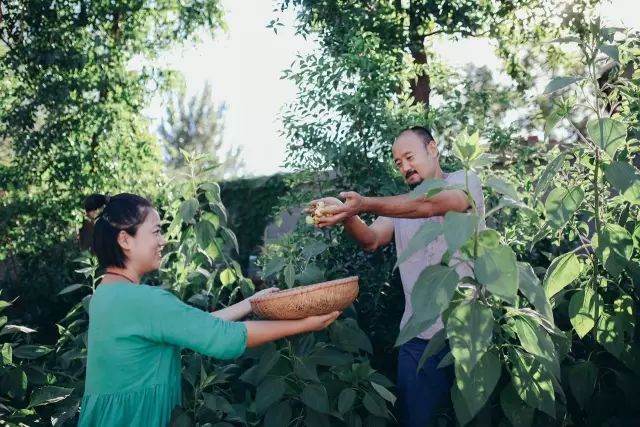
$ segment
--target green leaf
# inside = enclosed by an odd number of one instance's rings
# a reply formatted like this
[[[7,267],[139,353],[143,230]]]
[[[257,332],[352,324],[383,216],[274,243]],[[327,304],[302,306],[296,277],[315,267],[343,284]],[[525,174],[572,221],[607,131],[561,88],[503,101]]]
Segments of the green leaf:
[[[555,419],[555,399],[552,376],[536,358],[532,355],[521,351],[516,348],[510,351],[511,369],[511,373],[513,385],[520,398],[531,407],[540,410]]]
[[[13,349],[13,356],[17,358],[24,359],[36,359],[41,357],[53,351],[53,348],[45,346],[33,345],[22,345]]]
[[[443,179],[433,178],[423,180],[419,185],[410,192],[409,197],[411,199],[415,199],[419,198],[430,197],[445,189],[450,185],[448,181]]]
[[[285,283],[288,288],[292,288],[294,286],[295,282],[295,273],[294,266],[290,263],[285,267],[284,271],[284,275]]]
[[[287,426],[291,419],[292,415],[292,411],[289,402],[285,400],[274,406],[271,406],[266,413],[264,420],[264,427],[278,427]]]
[[[384,418],[388,416],[386,406],[383,400],[377,396],[365,391],[364,396],[362,402],[365,408],[368,411],[375,416],[378,417]]]
[[[519,427],[530,427],[532,424],[535,410],[524,403],[520,398],[513,385],[511,383],[503,389],[500,395],[500,402],[503,412],[511,424],[511,425]]]
[[[482,148],[480,145],[480,136],[478,131],[471,135],[468,135],[466,131],[459,133],[453,144],[452,150],[454,155],[465,165],[468,165],[480,156],[483,152]]]
[[[450,211],[445,214],[443,227],[444,229],[444,237],[447,244],[447,249],[450,254],[454,254],[473,234],[478,224],[478,216],[472,214],[462,213]]]
[[[451,397],[456,417],[461,426],[468,424],[473,418],[471,415],[461,391],[457,388],[457,383],[453,383],[455,384],[451,388]]]
[[[256,410],[259,414],[264,413],[271,406],[281,399],[285,392],[286,385],[285,380],[281,377],[270,377],[265,380],[257,387],[255,400]]]
[[[329,427],[331,426],[329,417],[325,414],[319,413],[311,409],[307,408],[305,412],[306,412],[304,422],[305,427]]]
[[[7,343],[3,343],[1,348],[0,350],[0,354],[3,366],[4,365],[10,365],[12,362],[12,349],[11,344]]]
[[[338,398],[338,410],[340,414],[344,414],[352,409],[355,400],[357,395],[355,390],[351,388],[346,388],[341,391]]]
[[[562,187],[558,187],[550,192],[545,202],[545,206],[546,216],[549,224],[558,229],[564,226],[572,217],[575,211],[579,208],[583,201],[584,197],[584,191],[579,187],[568,188]]]
[[[321,282],[325,280],[325,275],[323,270],[319,268],[316,264],[310,263],[305,268],[302,273],[298,274],[295,279],[302,285],[307,285]]]
[[[274,258],[267,263],[263,272],[263,278],[267,278],[280,271],[284,268],[287,263],[285,259],[279,258]]]
[[[596,341],[600,344],[613,355],[618,358],[620,357],[624,349],[623,325],[621,324],[620,319],[617,315],[613,315],[603,312],[598,320],[596,332]]]
[[[374,382],[370,382],[374,390],[384,399],[394,405],[396,401],[396,396],[383,386]]]
[[[315,365],[309,360],[305,359],[296,358],[293,362],[293,366],[294,372],[298,377],[304,380],[319,381]]]
[[[196,223],[195,228],[196,242],[201,248],[206,249],[214,240],[216,236],[216,230],[213,224],[207,220],[202,220]]]
[[[477,301],[473,301],[456,307],[450,314],[446,326],[448,339],[451,346],[451,351],[458,366],[467,372],[471,372],[485,352],[491,343],[494,321],[491,309]]]
[[[307,384],[304,388],[302,394],[302,400],[304,404],[312,409],[321,413],[330,413],[330,406],[326,390],[324,386],[320,384]]]
[[[411,239],[403,252],[398,257],[396,264],[394,265],[394,269],[407,260],[418,251],[424,249],[428,244],[434,240],[444,231],[441,223],[434,221],[426,221],[419,229]]]
[[[192,198],[182,202],[179,208],[179,214],[181,218],[184,223],[193,223],[195,215],[199,207],[199,204],[197,200]]]
[[[302,254],[305,259],[308,260],[326,251],[330,247],[326,243],[318,241],[313,241],[315,242],[310,242],[306,244],[302,251]]]
[[[596,385],[598,370],[597,366],[592,361],[581,361],[568,368],[568,378],[569,386],[574,397],[580,406],[583,410],[588,400],[593,394]]]
[[[500,360],[495,351],[488,351],[482,357],[470,374],[461,369],[456,365],[456,384],[465,402],[469,415],[473,418],[482,408],[488,400],[492,393],[501,375],[502,368]]]
[[[553,314],[551,305],[538,278],[535,274],[530,264],[521,262],[518,262],[519,282],[519,288],[522,293],[529,301],[545,318],[551,322],[553,322]]]
[[[583,77],[565,76],[559,76],[561,77],[556,77],[549,82],[545,88],[543,93],[544,95],[552,93],[567,87],[579,81],[583,80]]]
[[[534,196],[534,200],[537,200],[539,195],[545,193],[553,179],[561,168],[564,162],[566,154],[565,153],[561,153],[554,158],[546,167],[540,177],[536,185]]]
[[[558,378],[560,377],[560,366],[557,353],[550,337],[537,323],[533,323],[530,319],[522,317],[514,317],[512,320],[514,324],[517,335],[523,348],[528,352],[537,356],[544,361],[549,370]]]
[[[475,272],[477,280],[484,285],[492,293],[513,304],[516,298],[518,287],[519,278],[515,255],[511,248],[507,246],[502,245],[498,247],[487,251],[475,261]]]
[[[58,295],[63,295],[74,291],[82,288],[86,286],[82,284],[73,284],[63,288],[60,292],[59,290]],[[0,310],[1,312],[1,308],[0,306]]]
[[[495,176],[492,176],[486,179],[485,184],[489,186],[497,192],[517,202],[521,202],[521,199],[516,190],[513,184],[500,178]]]
[[[429,339],[426,347],[422,354],[415,372],[417,372],[420,370],[428,358],[429,358],[437,354],[445,348],[446,344],[446,330],[443,328],[438,331]]]
[[[403,327],[397,340],[395,345],[401,345],[414,337],[436,321],[444,310],[448,307],[458,285],[459,277],[455,269],[440,265],[433,265],[425,268],[421,273],[415,283],[411,296],[411,302],[414,307],[422,307],[415,312],[408,323]],[[415,328],[421,328],[417,332]]]
[[[496,248],[500,245],[501,237],[499,233],[492,229],[486,229],[478,232],[477,251],[477,257],[481,256],[489,250]],[[475,258],[474,253],[474,238],[467,240],[461,248],[461,252],[470,258]]]
[[[30,402],[28,407],[31,408],[37,406],[54,403],[62,400],[69,396],[73,390],[73,389],[54,386],[45,386],[35,390],[32,394]]]
[[[595,235],[592,240],[592,245],[599,260],[602,262],[605,269],[614,276],[619,276],[626,266],[630,259],[633,252],[633,239],[630,233],[624,228],[616,224],[605,224],[601,229],[600,234]]]
[[[550,133],[565,116],[564,111],[560,108],[554,108],[547,116],[545,120],[544,131],[547,137]]]
[[[229,286],[234,283],[237,279],[237,275],[235,271],[231,268],[227,268],[221,272],[219,277],[222,284],[225,287]]]
[[[579,337],[583,338],[586,334],[592,330],[599,318],[600,313],[603,307],[602,297],[596,293],[589,287],[586,287],[577,291],[572,297],[569,304],[569,314],[571,323]]]
[[[229,229],[225,227],[221,227],[220,230],[222,235],[227,243],[231,243],[236,253],[239,253],[239,247],[238,243],[237,238],[233,232]]]
[[[582,266],[578,258],[573,251],[562,255],[553,260],[546,273],[544,281],[544,288],[547,298],[551,298],[557,293],[578,278],[581,274]]]
[[[605,172],[605,176],[607,180],[614,188],[618,190],[623,198],[633,204],[640,204],[640,175],[635,167],[628,163],[619,161],[615,161],[606,167]]]
[[[613,158],[618,148],[625,143],[627,135],[627,127],[625,124],[610,118],[604,118],[597,120],[592,120],[587,123],[587,131],[592,140],[612,158]],[[601,126],[602,128],[602,138],[601,135]]]
[[[617,62],[619,62],[619,50],[617,46],[613,45],[606,44],[602,44],[598,46],[599,50],[612,59]]]

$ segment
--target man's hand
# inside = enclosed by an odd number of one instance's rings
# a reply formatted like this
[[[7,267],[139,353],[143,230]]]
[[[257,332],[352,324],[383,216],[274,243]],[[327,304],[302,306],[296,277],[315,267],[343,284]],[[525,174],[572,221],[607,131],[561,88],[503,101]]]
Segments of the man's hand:
[[[334,225],[341,221],[339,220],[334,221],[332,210],[334,209],[338,209],[344,205],[342,201],[334,197],[327,197],[311,201],[305,210],[311,217],[314,225],[318,227],[329,227]]]
[[[319,218],[317,225],[319,227],[329,227],[361,213],[364,209],[365,202],[365,198],[356,192],[344,192],[340,193],[340,197],[346,201],[342,202],[338,200],[339,204],[335,203],[324,208],[323,211],[327,216]]]

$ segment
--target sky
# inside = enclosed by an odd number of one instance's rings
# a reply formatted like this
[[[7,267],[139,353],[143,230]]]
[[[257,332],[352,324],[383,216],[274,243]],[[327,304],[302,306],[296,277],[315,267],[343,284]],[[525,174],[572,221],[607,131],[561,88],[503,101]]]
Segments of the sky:
[[[225,12],[226,32],[219,31],[212,35],[202,35],[198,42],[184,44],[162,54],[156,64],[179,71],[184,77],[187,93],[195,96],[208,81],[212,85],[214,102],[226,104],[224,140],[227,147],[241,147],[245,167],[243,173],[250,176],[268,175],[284,170],[282,165],[285,158],[286,142],[282,135],[279,114],[285,104],[295,101],[296,88],[293,82],[281,79],[282,71],[288,68],[295,59],[297,53],[311,53],[316,47],[315,41],[295,35],[295,13],[291,10],[273,12],[274,2],[267,0],[221,0]],[[456,42],[440,39],[434,47],[450,65],[461,66],[471,63],[477,66],[486,66],[499,74],[500,63],[490,42],[484,39],[470,39]],[[640,0],[614,0],[600,6],[600,14],[612,25],[623,25],[636,29],[640,28]],[[145,111],[145,115],[151,119],[153,129],[157,128],[163,113],[163,99],[157,96]],[[266,25],[275,17],[279,17],[284,26],[279,28],[277,34]]]

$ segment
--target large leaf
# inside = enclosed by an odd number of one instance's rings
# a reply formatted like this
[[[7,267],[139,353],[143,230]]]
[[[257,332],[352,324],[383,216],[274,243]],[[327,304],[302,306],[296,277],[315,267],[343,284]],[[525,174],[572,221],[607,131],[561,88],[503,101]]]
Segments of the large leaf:
[[[338,398],[338,409],[339,413],[344,414],[349,411],[350,411],[354,404],[357,395],[355,390],[351,388],[346,388],[341,391]]]
[[[500,402],[503,412],[512,425],[518,427],[530,427],[532,424],[535,411],[534,408],[528,407],[520,397],[511,383],[503,389],[500,395]]]
[[[284,269],[284,275],[285,283],[288,288],[292,288],[294,286],[295,282],[295,276],[296,276],[294,267],[292,263],[289,263]]]
[[[559,76],[561,77],[556,77],[551,80],[547,85],[544,90],[543,94],[549,94],[557,91],[567,87],[583,79],[582,77],[566,76]]]
[[[304,388],[302,394],[302,400],[305,405],[320,413],[329,413],[330,409],[330,405],[325,387],[321,384],[307,384]]]
[[[256,389],[256,397],[255,399],[256,411],[261,414],[265,412],[272,405],[279,401],[284,394],[286,386],[285,380],[281,377],[270,377],[263,381]]]
[[[477,243],[477,248],[475,247],[476,243],[473,238],[468,240],[463,244],[460,250],[463,254],[470,258],[474,258],[477,256],[481,256],[489,250],[496,248],[500,245],[500,240],[501,238],[499,233],[492,229],[481,230],[478,234]],[[474,250],[477,249],[477,254],[474,255]]]
[[[535,274],[530,264],[521,262],[518,262],[519,282],[519,288],[521,292],[529,301],[545,318],[551,322],[553,322],[553,314],[551,305],[538,278]]]
[[[13,349],[13,356],[18,358],[25,359],[36,359],[41,357],[49,353],[53,350],[51,347],[35,345],[22,345]]]
[[[415,372],[417,372],[420,370],[428,358],[429,358],[439,353],[445,348],[446,344],[446,330],[443,328],[438,331],[429,339],[426,347],[422,354]]]
[[[610,273],[615,276],[619,276],[626,266],[633,252],[633,240],[631,234],[624,228],[616,224],[606,224],[601,229],[600,234],[593,236],[592,243],[599,260],[603,263],[604,268]]]
[[[562,255],[553,260],[546,273],[544,281],[544,287],[546,296],[550,298],[579,277],[582,270],[582,265],[573,251]]]
[[[558,379],[560,376],[560,365],[556,351],[552,341],[550,337],[544,329],[536,323],[527,318],[521,317],[513,317],[514,326],[522,347],[528,352],[539,357]]]
[[[371,382],[371,385],[376,392],[384,399],[393,405],[396,401],[396,396],[383,386],[374,382]]]
[[[584,191],[579,187],[568,188],[562,187],[558,187],[550,192],[545,202],[546,217],[549,224],[556,228],[561,228],[571,219],[575,211],[579,208],[583,201],[584,197]]]
[[[605,176],[607,180],[614,188],[618,190],[624,199],[634,204],[640,204],[640,175],[635,167],[626,162],[616,161],[606,167],[605,172]]]
[[[227,268],[221,272],[219,277],[221,282],[224,287],[229,286],[232,284],[236,281],[238,277],[234,269],[231,268]]]
[[[467,372],[471,372],[491,344],[494,321],[491,309],[475,300],[457,307],[450,313],[446,326],[447,330],[447,334],[456,365]]]
[[[409,196],[411,199],[422,198],[426,196],[430,197],[445,189],[450,185],[448,181],[441,179],[434,178],[432,179],[426,179],[421,182],[418,186],[411,191]]]
[[[189,199],[182,202],[179,208],[179,214],[183,222],[188,223],[193,223],[195,215],[199,207],[199,202],[195,199]]]
[[[410,320],[403,328],[396,342],[396,345],[401,345],[414,337],[436,321],[444,310],[448,307],[457,287],[459,277],[455,269],[440,265],[434,265],[426,268],[422,271],[414,286],[411,297],[411,302],[414,309],[414,313]],[[416,332],[415,328],[421,328]]]
[[[616,315],[603,312],[598,320],[596,328],[596,341],[600,344],[615,357],[620,357],[624,349],[624,326],[621,322],[621,318]]]
[[[28,407],[33,407],[57,402],[62,400],[69,396],[74,389],[54,386],[44,386],[34,391],[31,396],[31,400]]]
[[[388,416],[386,406],[384,400],[377,395],[369,392],[365,392],[362,401],[363,404],[368,411],[375,416],[378,417],[384,418]]]
[[[483,154],[483,150],[480,144],[480,136],[478,131],[471,135],[469,135],[464,131],[459,133],[453,144],[452,150],[454,155],[465,165],[469,166],[471,162],[472,162],[478,158]]]
[[[492,189],[501,194],[516,202],[521,202],[520,196],[518,194],[516,189],[512,183],[495,176],[490,176],[484,183],[492,188]]]
[[[581,361],[572,366],[568,370],[568,381],[572,393],[581,408],[585,408],[587,401],[593,394],[596,384],[598,369],[596,364],[590,361]]]
[[[264,269],[263,274],[263,278],[267,278],[280,271],[284,268],[287,263],[285,259],[281,258],[274,258],[267,263]]]
[[[291,419],[292,415],[292,411],[289,402],[285,400],[274,406],[271,406],[265,415],[264,422],[264,427],[276,427],[287,426]]]
[[[450,211],[445,215],[443,227],[444,229],[444,237],[447,244],[447,249],[450,254],[454,254],[462,245],[466,241],[472,236],[478,224],[478,219],[477,215]]]
[[[312,409],[308,408],[305,410],[304,427],[329,427],[331,426],[330,422],[330,418],[326,414],[318,412]]]
[[[201,248],[206,249],[214,240],[216,236],[216,230],[214,226],[210,221],[206,220],[201,220],[196,223],[195,227],[196,241]]]
[[[444,231],[441,223],[434,221],[426,221],[419,229],[411,239],[403,252],[399,255],[396,263],[394,269],[411,257],[414,254],[418,251],[426,247],[428,244],[434,240]]]
[[[557,174],[564,162],[566,154],[565,153],[561,153],[554,158],[546,167],[540,177],[537,183],[534,194],[534,200],[538,200],[537,199],[539,195],[545,193],[549,185]]]
[[[491,292],[496,295],[513,304],[515,302],[518,286],[519,278],[515,255],[511,248],[507,246],[502,245],[494,249],[489,250],[481,256],[475,262],[475,272],[477,280],[484,285]]]
[[[463,369],[459,369],[456,363],[456,384],[465,402],[470,416],[474,417],[486,403],[491,395],[501,375],[502,366],[499,358],[495,351],[488,351],[482,357],[470,374]]]
[[[619,50],[617,46],[608,44],[602,44],[598,46],[598,49],[612,59],[617,62],[619,62]]]
[[[457,383],[453,383],[455,384],[451,388],[451,398],[457,420],[461,426],[468,424],[473,418],[471,415],[461,391],[457,388]]]
[[[586,287],[577,291],[571,298],[569,306],[569,312],[570,320],[578,336],[582,338],[592,330],[598,320],[603,307],[602,297],[588,287]]]
[[[532,355],[525,352],[521,351],[516,348],[509,352],[511,363],[511,373],[513,385],[520,398],[524,401],[531,407],[542,411],[555,419],[555,399],[552,375],[544,368],[543,364]]]
[[[603,118],[598,120],[592,120],[587,123],[587,131],[592,140],[612,158],[613,158],[618,148],[625,142],[627,135],[627,127],[625,124],[610,118]]]
[[[308,260],[326,251],[330,247],[326,243],[319,241],[313,241],[305,244],[302,253],[303,257]]]

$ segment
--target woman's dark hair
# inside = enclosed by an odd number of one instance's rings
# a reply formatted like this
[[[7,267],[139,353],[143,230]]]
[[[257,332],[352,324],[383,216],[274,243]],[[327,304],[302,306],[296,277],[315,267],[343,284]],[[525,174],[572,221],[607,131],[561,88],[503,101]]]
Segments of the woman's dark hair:
[[[98,259],[101,268],[113,267],[125,268],[126,257],[117,240],[120,231],[124,231],[134,237],[139,227],[145,220],[149,212],[153,207],[152,203],[144,197],[128,193],[122,193],[114,196],[99,194],[92,194],[85,199],[84,206],[87,215],[93,224],[89,233],[91,236],[91,247]]]

